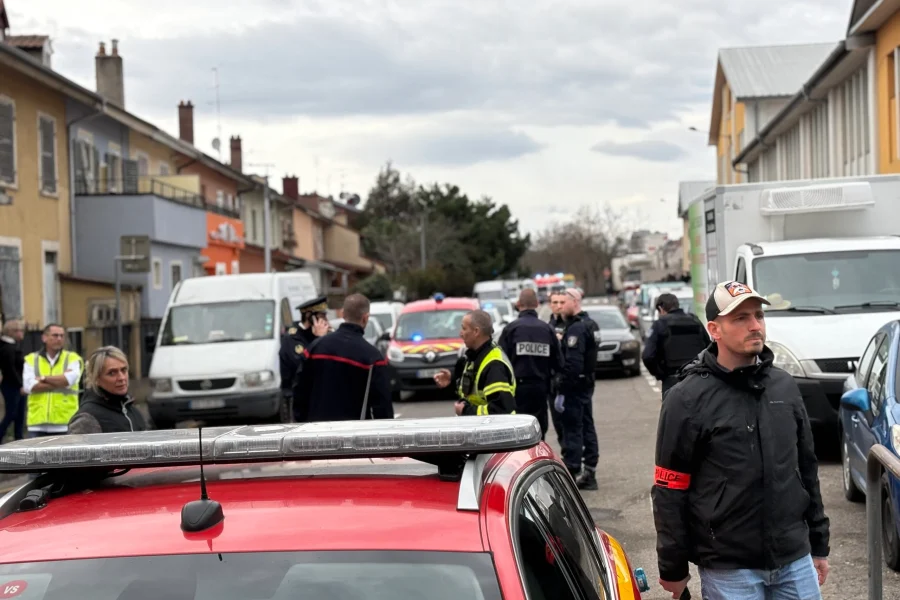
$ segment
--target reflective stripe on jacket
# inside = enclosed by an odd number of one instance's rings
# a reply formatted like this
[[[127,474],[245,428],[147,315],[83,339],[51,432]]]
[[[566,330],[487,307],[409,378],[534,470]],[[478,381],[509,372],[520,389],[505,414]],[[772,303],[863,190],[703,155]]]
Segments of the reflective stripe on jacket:
[[[71,387],[47,392],[32,393],[28,395],[27,406],[27,424],[28,428],[48,425],[65,427],[78,409],[78,396],[81,382],[77,381]],[[74,361],[82,362],[81,356],[74,352],[63,350],[53,366],[43,353],[30,353],[24,360],[34,369],[35,378],[64,375],[68,365]]]
[[[501,349],[495,346],[483,357],[475,370],[476,363],[468,361],[465,366],[457,388],[458,396],[476,408],[476,415],[488,415],[488,396],[493,394],[507,392],[514,398],[516,389],[516,381],[512,365]],[[493,362],[500,362],[508,369],[510,382],[500,381],[490,382],[481,390],[480,385],[480,379],[486,367]],[[470,389],[469,394],[465,390],[466,386]],[[512,414],[516,413],[513,409]]]

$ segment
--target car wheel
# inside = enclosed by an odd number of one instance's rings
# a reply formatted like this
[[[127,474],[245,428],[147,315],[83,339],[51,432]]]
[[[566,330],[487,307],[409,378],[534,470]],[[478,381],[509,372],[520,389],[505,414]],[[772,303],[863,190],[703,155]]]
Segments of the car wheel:
[[[882,477],[882,543],[884,551],[884,557],[886,565],[891,569],[895,571],[900,571],[900,537],[897,532],[897,526],[892,505],[889,480],[887,473],[884,473]]]
[[[864,495],[858,488],[853,480],[851,473],[849,447],[850,442],[846,434],[841,433],[841,452],[842,474],[842,486],[845,497],[848,501],[858,503],[864,501]]]

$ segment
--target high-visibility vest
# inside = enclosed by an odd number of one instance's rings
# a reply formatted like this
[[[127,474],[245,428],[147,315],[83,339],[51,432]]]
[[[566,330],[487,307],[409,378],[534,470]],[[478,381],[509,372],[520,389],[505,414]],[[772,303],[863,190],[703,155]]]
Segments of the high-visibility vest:
[[[515,397],[516,381],[513,367],[508,359],[499,347],[494,346],[486,355],[478,367],[470,393],[466,395],[463,383],[466,378],[471,376],[474,366],[474,362],[467,362],[463,371],[463,375],[460,379],[457,391],[460,398],[464,399],[476,407],[477,415],[488,415],[488,403],[487,396],[494,393],[508,391]],[[497,382],[487,385],[484,389],[480,389],[480,378],[487,365],[496,361],[500,361],[505,365],[510,375],[511,383]]]
[[[28,395],[27,427],[47,426],[67,426],[69,421],[78,409],[78,397],[80,386],[80,381],[76,381],[72,387],[64,389],[58,389],[48,392],[32,393]],[[43,353],[31,353],[24,359],[33,369],[36,378],[43,377],[64,375],[68,365],[75,361],[84,364],[81,358],[77,353],[61,350],[60,355],[52,367],[49,361]]]

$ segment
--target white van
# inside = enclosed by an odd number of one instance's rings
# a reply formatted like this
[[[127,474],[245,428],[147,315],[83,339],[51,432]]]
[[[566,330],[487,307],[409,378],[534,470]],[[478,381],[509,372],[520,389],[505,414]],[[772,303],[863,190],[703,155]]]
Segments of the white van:
[[[377,301],[370,304],[370,315],[378,321],[382,329],[386,332],[393,332],[398,320],[404,304],[401,302]]]
[[[295,307],[319,295],[311,274],[299,272],[228,275],[187,279],[178,284],[173,291],[162,322],[150,368],[151,394],[148,400],[149,411],[158,428],[169,428],[179,421],[193,419],[205,421],[235,420],[244,421],[278,421],[290,417],[281,397],[279,355],[281,334],[300,316]]]

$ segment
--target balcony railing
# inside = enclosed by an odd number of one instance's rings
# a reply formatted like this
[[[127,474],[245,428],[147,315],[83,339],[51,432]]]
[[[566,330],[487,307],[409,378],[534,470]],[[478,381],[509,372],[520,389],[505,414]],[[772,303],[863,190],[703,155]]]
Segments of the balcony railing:
[[[75,196],[122,195],[152,195],[185,205],[204,209],[215,213],[234,218],[241,218],[238,210],[207,203],[201,195],[178,187],[166,181],[164,176],[138,176],[122,178],[100,178],[95,180],[81,177],[76,178],[75,185]]]

